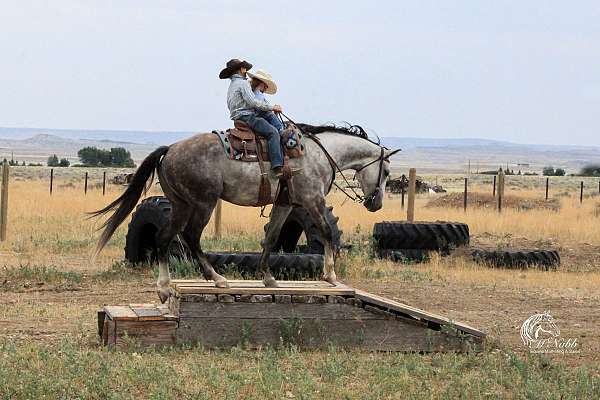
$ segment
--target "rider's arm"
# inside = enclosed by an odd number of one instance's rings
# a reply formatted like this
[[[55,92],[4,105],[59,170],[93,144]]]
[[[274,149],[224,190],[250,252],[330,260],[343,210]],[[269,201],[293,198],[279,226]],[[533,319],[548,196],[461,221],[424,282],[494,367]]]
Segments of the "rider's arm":
[[[262,102],[257,99],[251,89],[250,85],[247,83],[241,85],[240,90],[243,100],[249,105],[253,108],[258,110],[265,111],[272,111],[274,107],[267,103]]]

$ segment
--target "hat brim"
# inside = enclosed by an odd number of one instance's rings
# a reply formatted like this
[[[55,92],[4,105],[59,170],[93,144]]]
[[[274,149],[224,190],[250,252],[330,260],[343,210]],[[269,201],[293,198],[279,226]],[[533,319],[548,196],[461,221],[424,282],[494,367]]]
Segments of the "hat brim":
[[[246,70],[248,70],[252,68],[252,64],[244,60],[237,64],[224,68],[219,74],[219,78],[222,79],[227,79],[231,77],[234,73],[242,67],[246,68]]]
[[[267,85],[267,89],[265,91],[266,94],[273,95],[277,92],[277,86],[275,82],[271,80],[265,79],[264,77],[260,76],[254,74],[249,72],[248,74],[251,78],[256,79],[266,84]]]

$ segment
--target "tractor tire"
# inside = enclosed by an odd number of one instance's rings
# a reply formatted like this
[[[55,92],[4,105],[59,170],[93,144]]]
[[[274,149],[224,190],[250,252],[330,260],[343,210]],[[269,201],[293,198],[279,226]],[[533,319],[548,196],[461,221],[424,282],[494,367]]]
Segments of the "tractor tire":
[[[494,250],[474,249],[471,254],[474,261],[494,267],[501,267],[525,269],[532,266],[545,270],[556,269],[560,264],[560,256],[558,251],[554,250],[526,250],[520,251]]]
[[[377,251],[377,256],[383,259],[387,259],[394,262],[401,263],[419,263],[429,261],[432,251],[428,250],[416,249],[398,249],[394,250],[384,249]]]
[[[163,196],[155,196],[144,199],[137,207],[131,218],[126,236],[125,259],[132,263],[148,263],[157,261],[155,236],[159,229],[169,222],[172,208],[169,200]],[[322,276],[323,262],[323,256],[316,254],[272,254],[269,259],[271,271],[277,279],[298,279],[308,277],[314,278]],[[235,266],[242,275],[256,276],[259,268],[260,253],[205,253],[215,269],[223,272],[228,266]],[[169,258],[176,258],[182,260],[191,259],[187,245],[178,234],[169,246]]]
[[[437,250],[448,251],[456,247],[469,244],[469,229],[467,224],[450,222],[417,222],[411,223],[404,221],[396,222],[383,222],[374,224],[373,236],[376,248],[380,250],[414,249],[425,250]]]
[[[301,207],[294,207],[282,227],[279,237],[273,250],[275,252],[282,251],[288,253],[324,254],[324,240],[318,229],[316,224],[305,209]],[[332,230],[334,255],[337,255],[341,246],[341,236],[343,232],[339,228],[337,222],[340,219],[333,214],[333,207],[326,207],[326,216]],[[298,246],[298,242],[303,232],[306,238],[306,245]],[[264,228],[266,233],[269,224],[266,224]]]
[[[156,243],[155,236],[159,229],[169,223],[172,207],[170,202],[165,196],[153,196],[145,199],[137,206],[131,218],[126,236],[125,253],[126,260],[132,263],[150,262],[156,259]]]
[[[300,254],[272,253],[269,258],[270,271],[276,279],[294,280],[310,278],[317,279],[322,275],[324,262],[322,254]],[[260,264],[261,253],[227,253],[209,252],[204,254],[206,255],[210,263],[217,272],[222,273],[227,273],[229,268],[233,268],[233,271],[240,273],[245,278],[255,278],[260,276],[259,264]]]

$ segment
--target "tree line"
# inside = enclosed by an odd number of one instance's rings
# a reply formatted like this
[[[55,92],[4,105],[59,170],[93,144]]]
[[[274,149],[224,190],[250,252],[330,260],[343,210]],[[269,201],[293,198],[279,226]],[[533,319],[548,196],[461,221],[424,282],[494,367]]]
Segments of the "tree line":
[[[136,167],[129,151],[121,147],[112,148],[108,150],[89,146],[78,150],[78,157],[82,166],[89,167]],[[65,158],[59,159],[56,154],[49,156],[46,164],[51,167],[68,167],[70,164],[69,160]]]

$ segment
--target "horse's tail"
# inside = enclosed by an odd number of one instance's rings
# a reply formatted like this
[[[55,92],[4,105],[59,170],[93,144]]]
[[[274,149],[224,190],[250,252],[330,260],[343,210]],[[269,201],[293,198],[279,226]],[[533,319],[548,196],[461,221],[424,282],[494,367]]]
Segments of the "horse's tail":
[[[133,176],[126,190],[118,198],[102,209],[96,211],[90,212],[90,218],[102,216],[112,211],[113,213],[103,224],[100,229],[105,228],[101,235],[95,253],[96,257],[104,247],[120,224],[124,221],[137,204],[143,192],[147,191],[153,180],[155,171],[157,168],[161,159],[169,150],[169,146],[161,146],[148,155],[143,161]],[[146,183],[150,180],[150,183]]]

